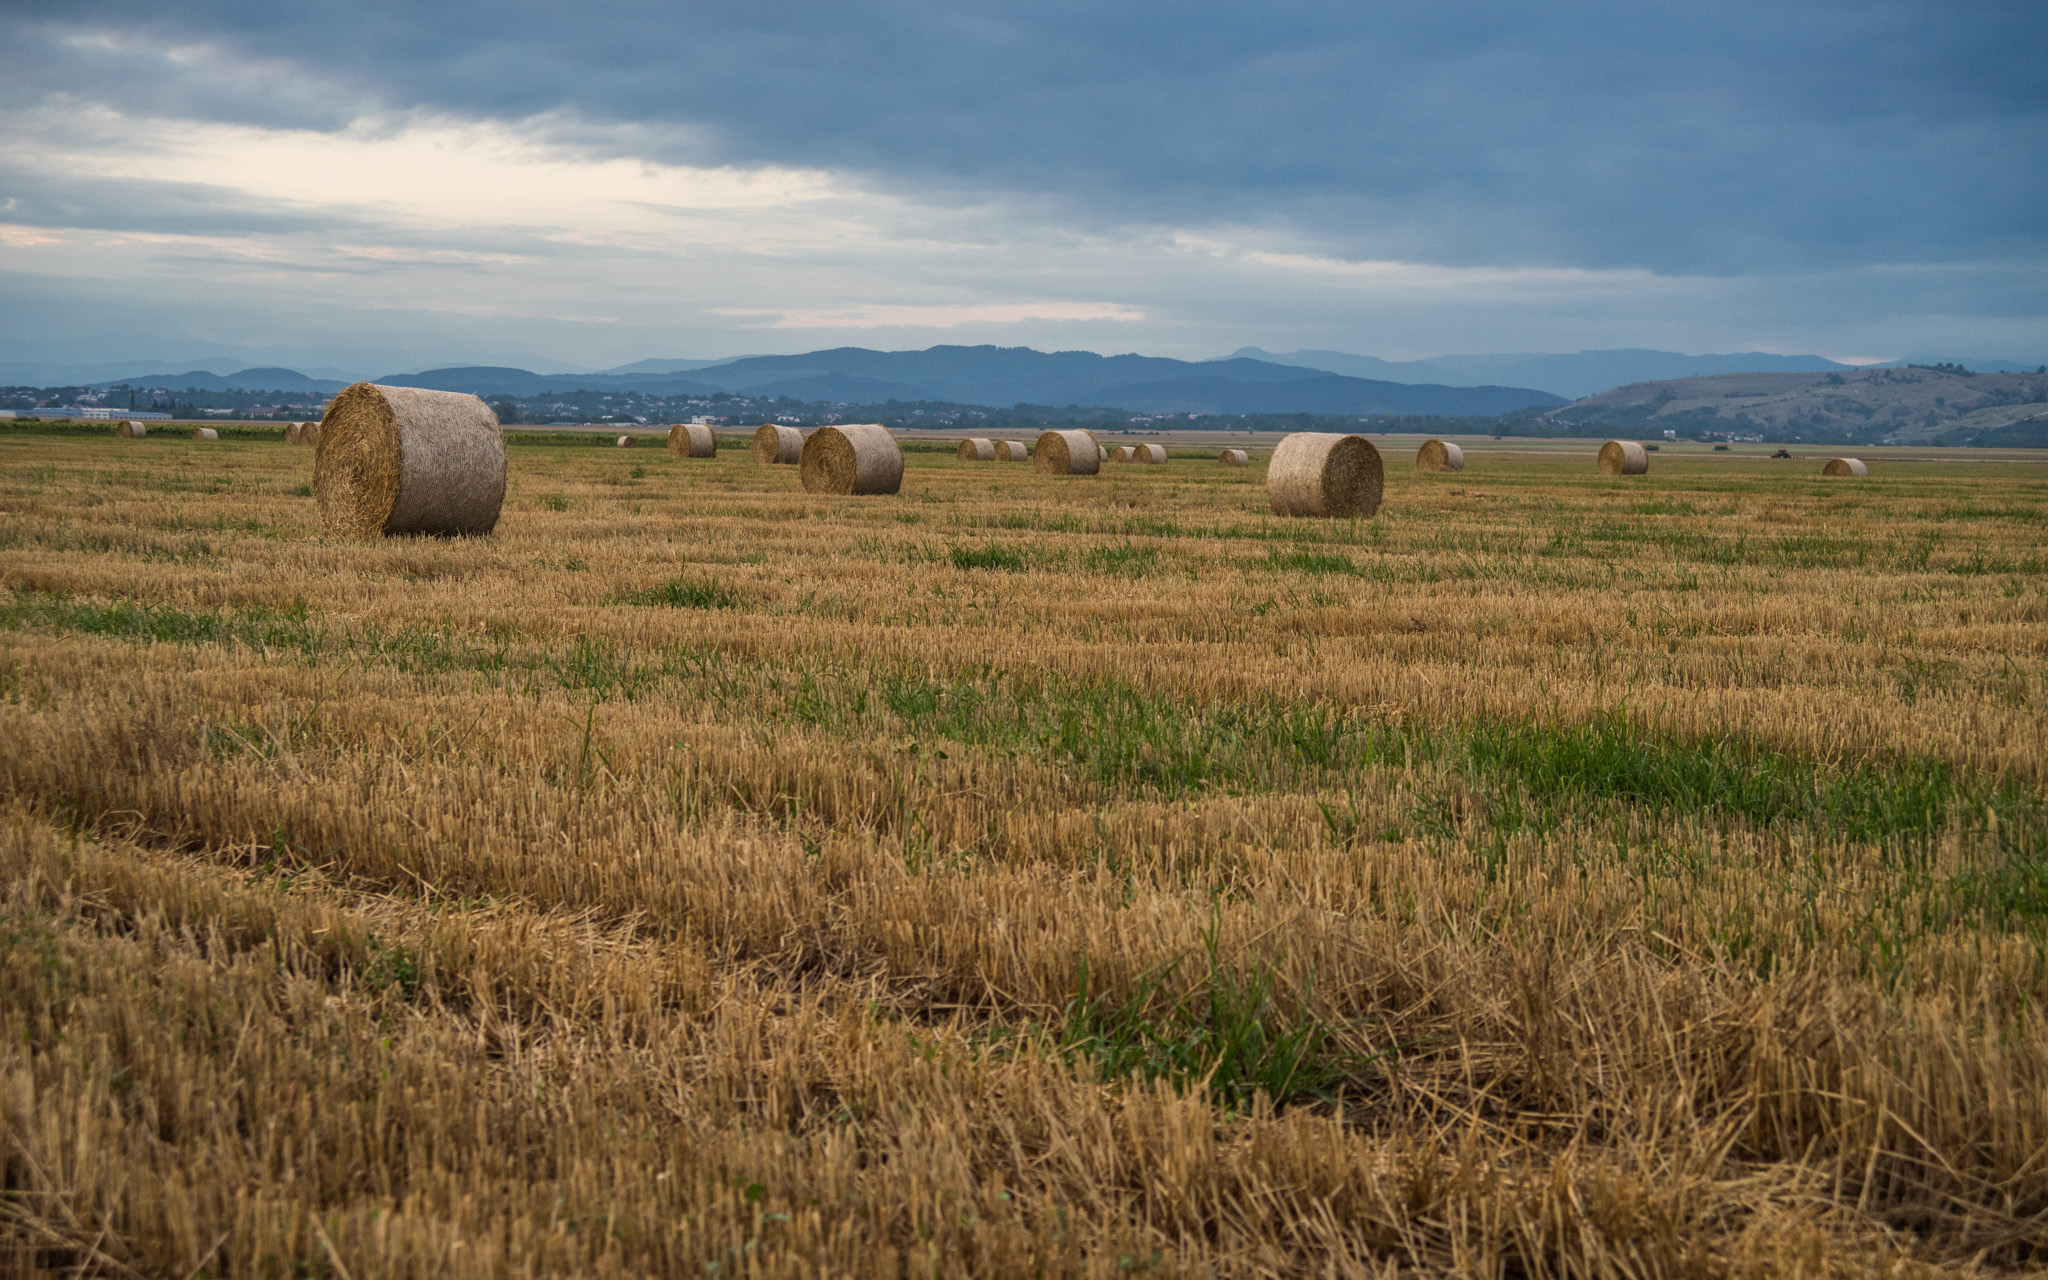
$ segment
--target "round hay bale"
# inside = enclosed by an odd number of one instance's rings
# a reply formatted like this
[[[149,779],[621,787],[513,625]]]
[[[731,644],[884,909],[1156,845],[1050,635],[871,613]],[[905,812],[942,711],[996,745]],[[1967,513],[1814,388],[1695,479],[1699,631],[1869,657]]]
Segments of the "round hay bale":
[[[992,461],[996,459],[995,443],[989,438],[970,438],[960,441],[955,454],[962,461]]]
[[[285,430],[285,440],[287,444],[295,445],[299,443],[302,426],[299,422],[287,422]]]
[[[1859,459],[1851,458],[1834,458],[1825,464],[1822,473],[1823,477],[1848,478],[1859,478],[1866,477],[1868,473],[1867,465]]]
[[[1248,465],[1250,460],[1247,450],[1231,448],[1222,450],[1219,456],[1219,461],[1221,465],[1232,467],[1243,467]]]
[[[1425,472],[1458,472],[1464,469],[1465,461],[1461,446],[1433,438],[1424,443],[1416,457],[1416,469]]]
[[[1167,448],[1162,443],[1145,443],[1133,447],[1133,461],[1149,464],[1163,464],[1168,460]]]
[[[667,451],[673,455],[694,458],[714,457],[717,449],[716,437],[710,425],[701,424],[675,424],[670,429],[667,440]]]
[[[318,422],[306,422],[301,425],[299,443],[305,446],[317,448],[322,435],[322,424]]]
[[[1638,475],[1647,473],[1648,462],[1647,452],[1641,444],[1630,441],[1609,440],[1602,445],[1598,454],[1598,469],[1602,475]]]
[[[1109,450],[1108,461],[1119,463],[1127,463],[1133,460],[1133,450],[1131,446],[1119,445]]]
[[[1286,516],[1372,516],[1382,502],[1384,478],[1381,457],[1373,443],[1362,435],[1326,433],[1291,433],[1275,449],[1268,468],[1269,499],[1273,513]]]
[[[1033,450],[1034,466],[1037,471],[1059,475],[1093,475],[1099,472],[1104,456],[1093,436],[1083,430],[1052,430],[1043,433],[1037,440]]]
[[[1026,461],[1029,457],[1029,452],[1025,442],[1004,440],[996,442],[995,449],[997,461]]]
[[[352,385],[336,396],[315,433],[314,491],[327,531],[348,538],[395,534],[482,534],[491,532],[499,517],[506,486],[505,444],[499,421],[488,405],[474,395],[425,389],[384,386],[365,382]]]
[[[751,450],[754,460],[761,464],[796,464],[800,462],[805,441],[803,433],[794,427],[766,424],[758,427],[752,439]]]
[[[635,438],[630,435],[620,435],[616,440],[616,447],[621,448],[630,448],[635,447]]]
[[[201,441],[216,441],[220,438],[217,429],[206,427],[194,428],[191,438]]]
[[[826,426],[814,431],[801,447],[800,478],[806,492],[863,495],[895,494],[900,489],[905,461],[900,445],[885,426],[873,423]]]
[[[115,432],[117,438],[124,438],[137,439],[145,437],[147,433],[147,427],[144,422],[137,420],[125,420],[119,424]]]

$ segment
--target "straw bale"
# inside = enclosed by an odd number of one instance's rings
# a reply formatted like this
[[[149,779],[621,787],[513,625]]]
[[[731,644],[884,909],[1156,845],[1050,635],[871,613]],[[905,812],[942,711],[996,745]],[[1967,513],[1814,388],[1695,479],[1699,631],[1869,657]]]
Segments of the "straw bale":
[[[987,438],[969,438],[961,441],[955,453],[960,461],[994,461],[996,456],[994,442]]]
[[[1037,440],[1033,452],[1035,470],[1060,475],[1074,474],[1089,475],[1098,474],[1103,461],[1103,452],[1094,437],[1086,431],[1069,429],[1044,432]]]
[[[1029,457],[1029,451],[1025,442],[1019,441],[1004,440],[996,442],[995,451],[997,461],[1026,461]]]
[[[318,422],[308,422],[301,424],[299,443],[305,446],[317,448],[322,435],[322,424]]]
[[[667,442],[667,451],[673,455],[694,458],[707,458],[716,456],[717,446],[715,433],[709,425],[700,424],[675,424],[670,429]]]
[[[1824,477],[1849,478],[1857,478],[1866,477],[1868,473],[1867,465],[1858,458],[1834,458],[1825,464],[1822,473]]]
[[[1465,465],[1464,455],[1460,446],[1438,439],[1432,438],[1424,443],[1418,452],[1415,465],[1418,471],[1433,472],[1458,472],[1463,470]]]
[[[900,489],[905,461],[900,445],[884,425],[871,423],[827,426],[816,429],[802,445],[800,463],[802,484],[806,492],[865,495],[895,494]]]
[[[628,448],[635,447],[635,438],[630,435],[620,435],[616,440],[616,447],[621,448]]]
[[[365,382],[352,385],[336,396],[318,428],[313,487],[327,531],[352,538],[384,534],[481,534],[490,532],[498,520],[507,482],[503,432],[493,411],[475,395],[424,389],[383,386]]]
[[[144,438],[147,433],[147,427],[144,422],[137,420],[124,420],[116,429],[115,435],[119,438]]]
[[[285,432],[285,443],[295,445],[299,443],[302,426],[297,422],[287,422]]]
[[[218,430],[210,427],[198,427],[193,430],[192,439],[203,441],[217,441],[219,437]]]
[[[1647,452],[1641,444],[1630,441],[1609,440],[1602,445],[1598,454],[1598,470],[1605,475],[1637,475],[1646,473],[1648,465]]]
[[[1221,465],[1233,467],[1243,467],[1248,465],[1250,460],[1247,450],[1232,448],[1223,450],[1219,456],[1219,461]]]
[[[1149,464],[1162,464],[1167,462],[1167,448],[1162,443],[1145,443],[1133,447],[1133,461]]]
[[[796,428],[772,424],[762,424],[754,434],[751,446],[752,457],[759,464],[800,464],[805,439],[803,433]]]
[[[1108,461],[1119,463],[1127,463],[1133,461],[1133,447],[1126,445],[1119,445],[1111,449],[1108,454]]]
[[[1383,465],[1377,448],[1363,435],[1326,433],[1293,433],[1284,438],[1275,449],[1268,467],[1269,500],[1274,514],[1300,516],[1371,516],[1378,510],[1383,496]]]

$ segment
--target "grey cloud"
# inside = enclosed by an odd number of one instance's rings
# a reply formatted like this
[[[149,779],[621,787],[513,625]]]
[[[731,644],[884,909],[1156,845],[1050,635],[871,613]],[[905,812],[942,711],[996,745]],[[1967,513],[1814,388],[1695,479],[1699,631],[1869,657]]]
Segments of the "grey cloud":
[[[588,121],[587,144],[690,160],[842,167],[926,198],[973,200],[1004,191],[1054,201],[1075,224],[1238,222],[1289,227],[1344,252],[1460,263],[1546,263],[1724,273],[1889,261],[1954,261],[2037,251],[2047,237],[2048,180],[2038,139],[2048,132],[2048,13],[2037,4],[1771,3],[1376,4],[958,4],[911,0],[861,4],[398,4],[322,0],[302,5],[91,0],[16,6],[14,20],[48,49],[76,31],[113,30],[159,42],[205,41],[259,66],[303,64],[308,78],[269,104],[206,75],[166,73],[160,108],[235,119],[338,120],[370,107],[520,118],[559,112],[565,137]]]
[[[187,235],[223,235],[333,232],[353,223],[330,209],[308,210],[254,198],[235,190],[205,184],[64,174],[0,165],[0,222],[28,226]]]

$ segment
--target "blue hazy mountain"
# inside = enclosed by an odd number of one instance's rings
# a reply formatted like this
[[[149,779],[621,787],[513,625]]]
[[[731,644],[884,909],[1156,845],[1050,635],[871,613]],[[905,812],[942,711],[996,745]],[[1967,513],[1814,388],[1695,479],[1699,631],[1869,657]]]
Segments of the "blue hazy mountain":
[[[327,394],[341,390],[347,384],[337,380],[313,378],[291,369],[272,367],[249,368],[229,375],[218,375],[206,370],[194,370],[181,373],[152,373],[109,379],[92,384],[96,386],[126,385],[138,388],[161,388],[173,391],[191,390],[208,391],[270,391]]]
[[[1813,355],[1784,356],[1758,352],[1694,355],[1647,349],[1588,350],[1572,354],[1544,353],[1453,355],[1413,361],[1394,361],[1333,351],[1307,350],[1276,354],[1249,347],[1239,349],[1231,358],[1250,358],[1362,377],[1414,384],[1429,383],[1456,387],[1495,384],[1535,387],[1573,400],[1626,384],[1728,373],[1783,372],[1845,372],[1854,367]]]

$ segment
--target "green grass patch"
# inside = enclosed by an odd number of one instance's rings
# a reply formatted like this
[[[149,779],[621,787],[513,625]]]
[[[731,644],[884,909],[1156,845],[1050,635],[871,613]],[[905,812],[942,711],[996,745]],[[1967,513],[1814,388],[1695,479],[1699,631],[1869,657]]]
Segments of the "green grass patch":
[[[1027,566],[1025,556],[1018,550],[995,544],[979,547],[950,546],[949,559],[956,569],[967,570],[979,569],[1009,572],[1023,572]]]
[[[736,592],[722,584],[706,580],[677,577],[641,591],[628,593],[613,598],[607,603],[693,609],[731,609],[741,607],[743,602]]]

